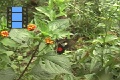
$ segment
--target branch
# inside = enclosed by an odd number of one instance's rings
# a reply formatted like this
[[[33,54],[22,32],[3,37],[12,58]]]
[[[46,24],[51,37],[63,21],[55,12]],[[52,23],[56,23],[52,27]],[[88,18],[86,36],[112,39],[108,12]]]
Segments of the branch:
[[[28,63],[27,65],[17,80],[21,80],[22,77],[27,70],[30,64],[34,57],[36,52],[37,52],[38,49],[40,44],[42,43],[40,41],[39,43],[35,48],[33,53],[32,54],[31,58]]]

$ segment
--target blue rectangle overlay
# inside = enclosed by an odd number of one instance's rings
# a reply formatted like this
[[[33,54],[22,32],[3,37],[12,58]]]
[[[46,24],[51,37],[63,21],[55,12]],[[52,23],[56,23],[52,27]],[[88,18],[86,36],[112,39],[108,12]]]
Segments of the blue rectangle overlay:
[[[22,13],[12,13],[12,21],[22,21]]]
[[[22,28],[22,22],[12,22],[12,28]]]
[[[22,12],[22,7],[12,7],[12,12]]]

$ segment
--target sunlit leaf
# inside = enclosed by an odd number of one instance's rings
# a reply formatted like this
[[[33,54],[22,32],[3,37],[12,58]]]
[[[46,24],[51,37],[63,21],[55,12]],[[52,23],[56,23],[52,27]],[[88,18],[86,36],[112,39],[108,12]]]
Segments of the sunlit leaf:
[[[14,47],[18,47],[18,44],[11,39],[7,38],[3,38],[5,39],[1,40],[1,43],[5,46]]]
[[[22,29],[13,29],[10,31],[10,35],[11,39],[12,39],[18,43],[23,44],[22,41],[27,42],[30,37],[30,33],[27,32],[29,31]]]
[[[50,12],[47,7],[36,7],[36,10],[44,14],[48,17],[50,18]]]
[[[11,51],[6,51],[2,53],[4,53],[8,55],[6,56],[10,56],[15,52]]]
[[[114,35],[107,35],[105,39],[105,42],[108,42],[113,41],[117,39],[118,39],[118,37]]]
[[[58,20],[52,21],[48,24],[50,30],[54,31],[58,29],[59,30],[60,29],[61,30],[65,29],[70,26],[69,19],[62,19]]]

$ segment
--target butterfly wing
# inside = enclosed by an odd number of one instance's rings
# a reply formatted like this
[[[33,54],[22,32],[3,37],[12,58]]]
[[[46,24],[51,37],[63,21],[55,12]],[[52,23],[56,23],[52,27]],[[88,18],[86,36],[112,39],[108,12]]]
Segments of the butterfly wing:
[[[63,54],[65,52],[65,48],[60,44],[58,44],[57,51],[58,54]]]

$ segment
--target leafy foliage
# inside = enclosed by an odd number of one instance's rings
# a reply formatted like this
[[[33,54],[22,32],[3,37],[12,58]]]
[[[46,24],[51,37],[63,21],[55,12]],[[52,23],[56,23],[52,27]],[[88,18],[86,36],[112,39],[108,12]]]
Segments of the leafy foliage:
[[[0,78],[3,80],[120,80],[120,48],[119,50],[120,44],[120,26],[119,28],[120,20],[120,1],[116,0],[50,0],[46,1],[44,0],[42,5],[40,2],[40,6],[35,7],[36,11],[32,11],[34,14],[34,19],[31,20],[30,24],[35,24],[37,28],[33,31],[29,31],[26,29],[8,29],[6,23],[6,19],[5,15],[1,17],[0,32],[6,29],[9,33],[9,37],[4,37],[0,34]],[[68,37],[72,39],[66,39],[68,44],[72,44],[67,47],[73,47],[76,49],[70,49],[65,51],[61,56],[56,53],[57,40],[66,38]],[[20,1],[16,1],[15,5],[27,5],[31,2],[28,1],[24,2]],[[47,44],[45,40],[46,38],[50,38],[55,44]],[[29,17],[30,18],[33,16]]]

